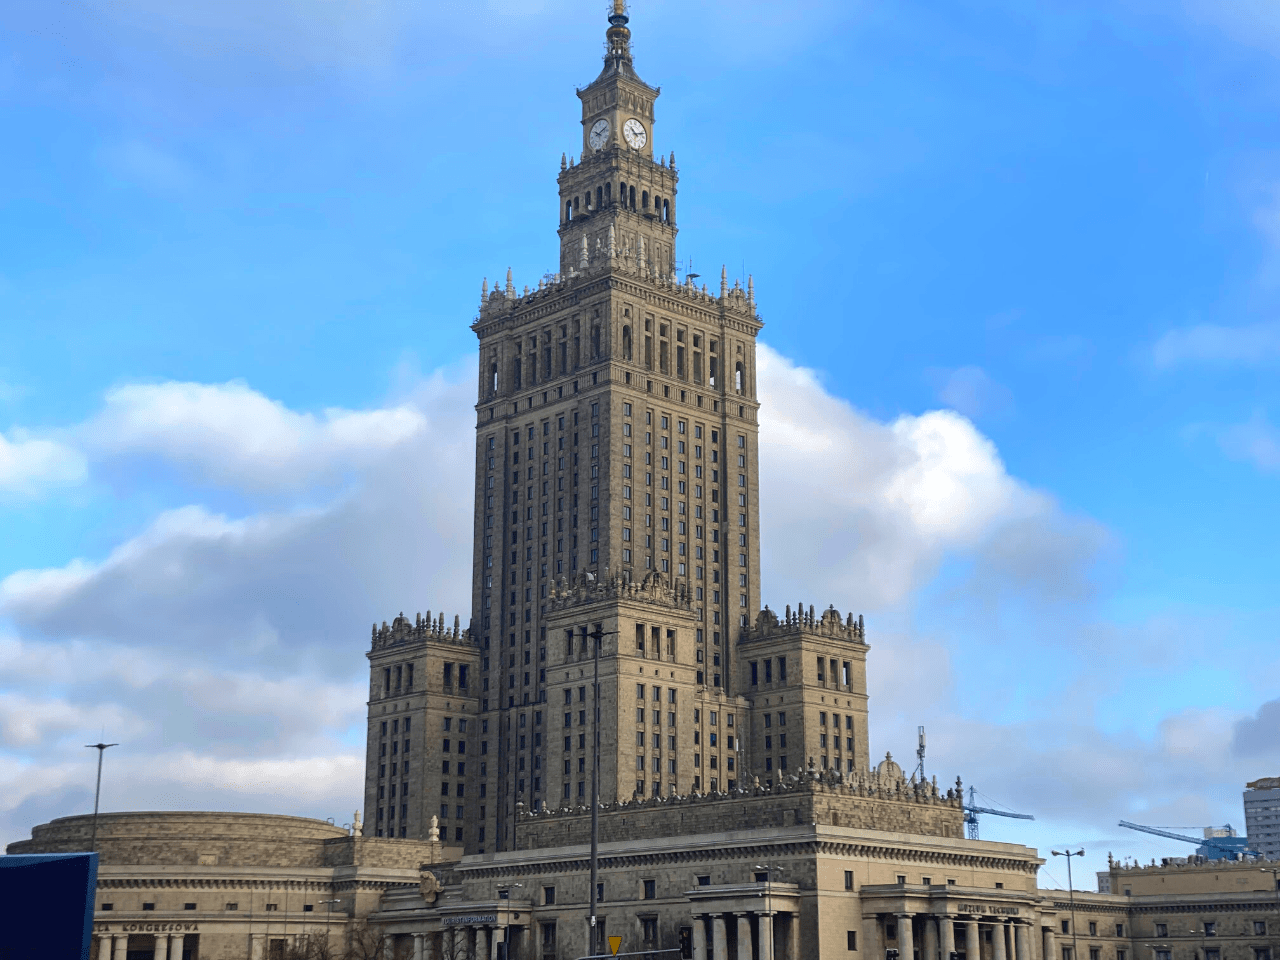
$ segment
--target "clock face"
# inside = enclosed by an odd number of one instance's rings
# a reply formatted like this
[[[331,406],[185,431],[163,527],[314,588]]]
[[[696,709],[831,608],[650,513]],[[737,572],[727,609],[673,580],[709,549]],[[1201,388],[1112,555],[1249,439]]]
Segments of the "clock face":
[[[608,140],[610,132],[610,125],[607,119],[600,119],[592,126],[589,136],[589,144],[592,149],[599,150],[605,146]]]
[[[647,142],[647,134],[643,125],[637,120],[633,118],[626,121],[623,128],[623,132],[627,143],[634,149],[640,149],[644,147]]]

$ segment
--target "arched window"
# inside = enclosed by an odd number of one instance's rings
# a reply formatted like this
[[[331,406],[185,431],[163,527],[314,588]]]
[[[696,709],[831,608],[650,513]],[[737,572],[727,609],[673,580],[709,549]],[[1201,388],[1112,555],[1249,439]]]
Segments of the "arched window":
[[[627,361],[632,361],[632,335],[630,325],[624,325],[622,333],[623,359]]]
[[[580,210],[580,196],[575,196],[573,203],[573,208],[575,213]]]
[[[494,362],[491,367],[491,393],[497,394],[498,389],[498,384],[499,370],[497,362]]]
[[[669,200],[664,199],[662,203],[662,222],[666,223],[670,223],[670,207]]]
[[[566,201],[565,212],[565,221],[572,221],[573,211],[572,201]]]
[[[647,211],[649,207],[649,196],[648,191],[642,191],[642,199],[641,206],[642,210]]]
[[[600,357],[600,325],[593,325],[592,330],[591,337],[592,357]]]
[[[596,189],[596,206],[599,210],[603,205],[604,199],[603,188],[598,186]]]
[[[735,391],[742,394],[744,387],[744,380],[743,365],[741,361],[738,361],[735,366]]]
[[[513,385],[515,389],[520,389],[522,385],[522,363],[521,358],[517,357],[513,361]]]
[[[611,182],[605,184],[604,189],[604,199],[606,204],[612,203],[611,190]]]
[[[626,183],[620,181],[619,201],[625,208],[626,207],[628,190]]]
[[[629,193],[628,195],[629,199],[629,208],[634,211],[636,208],[636,195],[635,186],[628,187]]]

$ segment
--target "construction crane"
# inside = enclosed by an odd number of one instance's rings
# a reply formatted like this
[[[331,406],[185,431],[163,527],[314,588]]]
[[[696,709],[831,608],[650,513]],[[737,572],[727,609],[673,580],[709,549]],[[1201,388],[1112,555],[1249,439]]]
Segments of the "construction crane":
[[[1237,846],[1233,846],[1208,837],[1202,838],[1197,838],[1175,833],[1150,826],[1143,825],[1121,820],[1118,826],[1170,839],[1178,840],[1208,847],[1222,851],[1232,859],[1244,855],[1258,855],[1255,851],[1247,849],[1242,850]]]
[[[971,786],[969,790],[969,803],[964,805],[964,819],[968,839],[979,840],[979,827],[978,814],[987,814],[1023,820],[1035,820],[1034,816],[985,807],[976,806],[975,788]]]

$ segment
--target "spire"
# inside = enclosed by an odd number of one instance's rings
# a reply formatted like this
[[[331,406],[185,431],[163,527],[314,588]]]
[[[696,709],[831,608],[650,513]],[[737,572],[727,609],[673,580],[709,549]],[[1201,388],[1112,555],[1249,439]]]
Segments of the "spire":
[[[631,64],[631,53],[629,44],[631,33],[627,26],[629,18],[626,12],[625,0],[613,0],[613,8],[609,20],[610,26],[606,32],[607,48],[606,65]]]

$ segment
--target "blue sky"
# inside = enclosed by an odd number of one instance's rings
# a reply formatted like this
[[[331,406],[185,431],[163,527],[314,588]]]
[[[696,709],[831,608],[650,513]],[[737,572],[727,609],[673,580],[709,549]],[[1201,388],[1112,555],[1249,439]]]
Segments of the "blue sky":
[[[1180,827],[1242,821],[1239,790],[1280,766],[1280,666],[1276,653],[1280,367],[1280,8],[1260,0],[769,4],[650,2],[632,9],[636,69],[662,90],[654,145],[681,168],[679,257],[703,273],[754,274],[764,328],[764,596],[863,611],[870,623],[873,748],[909,755],[918,722],[930,728],[930,768],[1040,817],[1034,824],[987,820],[984,836],[1049,846],[1083,842],[1095,867],[1109,851],[1146,858],[1189,851],[1114,828],[1120,817]],[[604,3],[424,5],[373,0],[0,2],[7,28],[0,40],[0,785],[0,832],[11,841],[43,819],[84,809],[92,772],[84,741],[122,740],[103,794],[106,807],[223,806],[345,817],[358,800],[365,630],[402,610],[466,610],[473,319],[481,281],[513,269],[519,286],[555,269],[558,158],[581,148],[575,88],[599,71]]]

